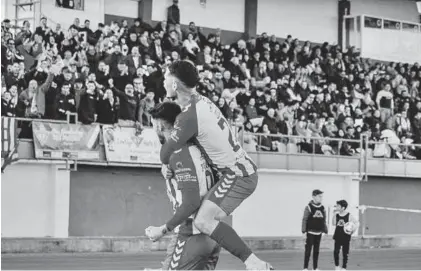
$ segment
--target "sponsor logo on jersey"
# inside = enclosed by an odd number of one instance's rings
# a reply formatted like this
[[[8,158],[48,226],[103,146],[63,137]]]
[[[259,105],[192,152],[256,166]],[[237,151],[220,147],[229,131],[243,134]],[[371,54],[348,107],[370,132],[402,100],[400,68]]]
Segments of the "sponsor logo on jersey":
[[[197,180],[196,176],[194,176],[188,173],[184,173],[182,174],[177,174],[177,181],[180,182],[197,182]]]

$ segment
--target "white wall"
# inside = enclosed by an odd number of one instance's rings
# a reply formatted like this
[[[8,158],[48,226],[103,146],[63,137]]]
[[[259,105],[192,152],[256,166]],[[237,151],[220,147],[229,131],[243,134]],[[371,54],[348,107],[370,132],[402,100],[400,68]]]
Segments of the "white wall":
[[[138,3],[137,1],[129,0],[105,0],[105,14],[120,16],[132,18],[137,18],[138,16]]]
[[[73,22],[76,17],[80,19],[82,25],[85,19],[89,19],[91,22],[91,28],[96,29],[97,25],[104,22],[104,0],[85,0],[84,11],[67,9],[63,8],[59,8],[55,6],[55,0],[41,0],[41,13],[48,18],[49,24],[53,24],[60,23],[63,29],[67,29]]]
[[[239,32],[244,32],[245,15],[245,0],[207,0],[206,6],[202,6],[199,0],[180,0],[179,3],[181,22],[181,24],[189,24],[192,20],[198,26],[213,28],[220,28],[224,30],[229,30]],[[166,20],[167,16],[167,7],[172,4],[172,0],[153,0],[152,13],[152,20],[159,21]]]
[[[20,163],[8,166],[1,178],[1,229],[2,237],[68,237],[69,213],[69,207],[70,175],[68,171],[57,171],[58,165],[50,164],[28,163]]]
[[[289,34],[298,39],[321,43],[327,41],[332,43],[337,41],[337,27],[338,13],[337,0],[258,0],[257,25],[257,33],[267,32],[269,35],[273,34],[279,37],[285,38]]]
[[[314,189],[319,189],[324,191],[324,204],[326,208],[335,204],[337,200],[343,199],[347,200],[350,206],[358,206],[359,202],[359,181],[353,181],[351,176],[306,174],[278,173],[269,173],[259,172],[259,182],[256,190],[253,195],[242,204],[233,214],[233,226],[240,236],[272,237],[281,236],[297,236],[301,235],[301,223],[304,209],[311,199],[311,194]],[[356,208],[349,208],[357,218],[358,212]]]
[[[408,31],[400,31],[384,29],[363,28],[361,39],[362,43],[361,54],[363,57],[377,59],[387,61],[410,63],[421,62],[421,34]]]
[[[404,20],[405,21],[419,23],[419,14],[417,10],[415,1],[405,0],[351,0],[351,11],[352,15],[360,15],[362,14],[373,15],[390,19]]]

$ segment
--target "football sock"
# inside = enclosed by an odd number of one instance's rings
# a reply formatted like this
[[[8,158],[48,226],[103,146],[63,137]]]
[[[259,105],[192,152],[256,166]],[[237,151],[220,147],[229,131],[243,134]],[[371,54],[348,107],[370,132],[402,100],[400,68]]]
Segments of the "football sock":
[[[214,240],[229,252],[238,258],[243,262],[247,260],[252,253],[251,249],[245,243],[238,235],[234,230],[234,229],[227,224],[220,221],[217,226],[210,236]]]

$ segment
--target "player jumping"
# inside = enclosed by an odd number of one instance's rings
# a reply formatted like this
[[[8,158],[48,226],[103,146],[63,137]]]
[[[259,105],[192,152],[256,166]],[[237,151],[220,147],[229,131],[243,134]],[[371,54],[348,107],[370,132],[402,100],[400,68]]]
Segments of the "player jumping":
[[[269,264],[258,258],[238,235],[233,228],[220,220],[232,213],[240,204],[254,192],[258,181],[257,167],[240,145],[233,134],[227,121],[223,116],[220,110],[208,99],[197,93],[195,87],[199,80],[196,67],[190,61],[176,61],[166,70],[164,83],[168,98],[173,99],[182,107],[182,113],[178,115],[170,137],[161,148],[161,160],[163,164],[169,164],[172,153],[182,147],[188,142],[194,142],[200,149],[213,169],[218,182],[209,192],[205,198],[193,222],[199,231],[209,236],[225,249],[245,263],[247,270],[268,270],[272,268]],[[169,229],[161,229],[165,232]]]
[[[166,224],[165,228],[170,231],[174,229],[175,235],[171,237],[170,245],[167,250],[167,257],[163,264],[162,270],[214,270],[219,257],[220,247],[216,242],[196,229],[193,223],[194,216],[200,206],[202,198],[207,194],[209,190],[214,184],[214,179],[211,171],[204,157],[196,145],[186,144],[174,152],[170,157],[168,166],[174,173],[173,178],[166,180],[168,195],[173,205],[174,211],[174,215]],[[167,140],[173,127],[177,115],[181,112],[181,108],[175,103],[169,102],[165,102],[155,107],[150,111],[154,128],[159,136],[163,136]],[[161,230],[161,227],[154,227],[150,226],[145,231],[146,235],[153,241],[160,239],[166,232]],[[163,165],[163,175],[166,176],[167,165]]]

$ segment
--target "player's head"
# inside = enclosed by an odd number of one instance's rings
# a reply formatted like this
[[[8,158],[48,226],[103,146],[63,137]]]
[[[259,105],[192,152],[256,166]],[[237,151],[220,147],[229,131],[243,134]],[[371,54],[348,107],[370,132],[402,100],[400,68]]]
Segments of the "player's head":
[[[149,111],[152,119],[152,123],[155,130],[159,136],[163,136],[167,138],[170,134],[170,131],[173,129],[176,118],[181,112],[181,109],[179,105],[173,102],[164,102],[157,105]]]
[[[344,200],[340,200],[336,202],[335,209],[337,211],[343,211],[347,209],[348,205],[347,201]]]
[[[321,190],[317,189],[315,190],[313,190],[312,194],[313,202],[317,204],[322,203],[323,197],[323,192]]]
[[[166,70],[165,75],[164,86],[167,92],[167,97],[176,98],[179,93],[191,94],[199,80],[199,76],[196,68],[193,63],[187,60],[180,60],[172,63]]]

